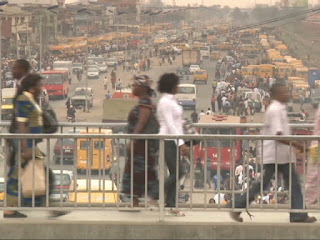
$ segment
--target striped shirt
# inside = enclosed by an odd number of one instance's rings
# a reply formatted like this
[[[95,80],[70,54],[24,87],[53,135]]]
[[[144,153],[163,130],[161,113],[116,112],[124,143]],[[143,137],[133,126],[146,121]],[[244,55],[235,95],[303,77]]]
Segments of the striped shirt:
[[[25,91],[20,95],[18,96],[15,104],[16,114],[16,121],[22,123],[26,123],[29,133],[34,134],[41,134],[43,131],[43,123],[42,110],[38,103],[35,101],[34,96],[30,93]],[[28,147],[32,149],[32,139],[28,139]],[[36,139],[35,142],[37,143],[41,141],[41,139]]]

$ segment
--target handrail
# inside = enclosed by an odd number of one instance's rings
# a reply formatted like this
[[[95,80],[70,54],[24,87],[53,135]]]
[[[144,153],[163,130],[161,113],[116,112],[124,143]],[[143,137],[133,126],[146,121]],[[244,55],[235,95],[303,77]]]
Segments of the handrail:
[[[85,138],[90,139],[139,139],[172,140],[182,139],[189,140],[222,140],[226,139],[231,140],[289,140],[302,141],[304,140],[311,141],[315,140],[320,141],[320,136],[316,135],[283,135],[279,136],[263,135],[224,135],[210,134],[212,135],[204,134],[199,134],[177,135],[170,135],[148,134],[12,134],[0,133],[0,138],[9,139],[59,139],[68,138],[81,139]]]
[[[217,128],[262,128],[264,124],[260,123],[196,123],[192,124],[192,126],[200,128],[208,128],[212,127]],[[81,127],[93,127],[102,128],[107,127],[105,128],[120,127],[126,127],[128,123],[110,123],[88,122],[79,122],[73,123],[65,122],[61,122],[57,125],[60,127],[70,127],[74,128]],[[314,124],[306,123],[297,124],[299,123],[293,123],[295,124],[289,124],[291,128],[314,128]],[[0,122],[0,127],[5,127],[10,126],[10,122]]]

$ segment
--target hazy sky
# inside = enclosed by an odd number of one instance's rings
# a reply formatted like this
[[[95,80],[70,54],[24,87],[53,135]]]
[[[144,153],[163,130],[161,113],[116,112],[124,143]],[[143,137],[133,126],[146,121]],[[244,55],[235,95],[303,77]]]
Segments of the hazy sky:
[[[204,5],[220,5],[225,6],[223,5],[228,5],[231,7],[252,7],[256,4],[254,3],[261,4],[259,3],[270,4],[274,4],[274,2],[279,1],[281,0],[203,0]],[[177,5],[182,5],[193,4],[197,3],[198,4],[202,4],[202,0],[175,0]],[[164,3],[168,4],[172,4],[172,0],[163,0]],[[78,0],[66,0],[67,3],[69,3],[77,1]]]

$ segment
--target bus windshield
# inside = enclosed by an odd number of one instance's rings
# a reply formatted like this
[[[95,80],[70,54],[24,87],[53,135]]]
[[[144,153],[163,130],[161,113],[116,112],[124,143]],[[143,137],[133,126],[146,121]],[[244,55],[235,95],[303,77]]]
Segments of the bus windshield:
[[[216,129],[208,128],[204,128],[203,130],[203,134],[222,135],[236,135],[236,130],[234,129],[222,128]],[[219,140],[217,139],[213,139],[211,140],[207,140],[207,146],[210,147],[226,147],[230,148],[231,146],[231,141],[228,139]],[[220,146],[219,144],[220,141]]]
[[[44,84],[51,85],[58,85],[63,84],[63,78],[61,74],[42,74]]]
[[[193,87],[179,87],[178,90],[178,94],[195,94],[195,88]]]

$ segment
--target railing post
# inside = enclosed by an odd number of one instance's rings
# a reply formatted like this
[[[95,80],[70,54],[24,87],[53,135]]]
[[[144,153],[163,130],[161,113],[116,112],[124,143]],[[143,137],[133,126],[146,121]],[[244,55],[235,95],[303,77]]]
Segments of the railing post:
[[[164,221],[164,198],[164,192],[165,170],[165,163],[164,165],[165,159],[165,143],[163,139],[160,140],[159,153],[159,221]]]

